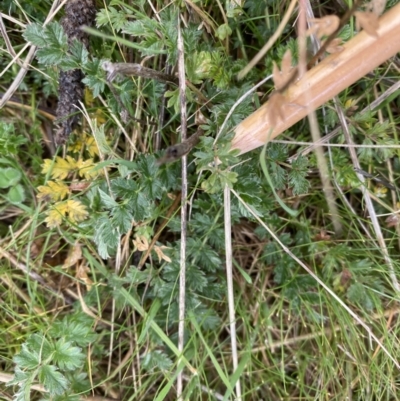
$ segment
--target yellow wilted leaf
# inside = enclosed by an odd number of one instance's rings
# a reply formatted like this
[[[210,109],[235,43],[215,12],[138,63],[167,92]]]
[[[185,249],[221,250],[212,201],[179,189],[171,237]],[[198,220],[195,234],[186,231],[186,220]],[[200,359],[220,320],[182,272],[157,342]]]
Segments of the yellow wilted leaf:
[[[85,104],[92,104],[94,100],[93,92],[88,88],[85,88],[84,95]]]
[[[49,159],[45,159],[42,168],[42,173],[47,174],[50,170],[50,174],[53,178],[62,180],[67,177],[69,173],[73,172],[76,168],[76,164],[75,160],[71,157],[67,155],[66,160],[60,157],[56,157],[56,159],[54,162]]]
[[[85,207],[81,202],[74,200],[69,200],[67,201],[68,213],[69,219],[73,222],[79,222],[85,220],[89,214]]]
[[[88,151],[90,156],[93,157],[96,155],[98,156],[99,155],[99,151],[96,143],[94,138],[93,137],[89,137],[87,140],[85,145],[87,150]]]
[[[93,164],[93,159],[89,159],[85,160],[80,159],[76,162],[78,170],[80,178],[84,176],[87,179],[93,178],[99,174],[98,171],[92,171],[95,166],[94,162]]]
[[[86,133],[83,133],[74,143],[68,146],[68,150],[74,153],[80,153],[84,147],[87,151],[88,151],[90,156],[93,157],[96,155],[99,155],[99,151],[96,143],[94,138]]]
[[[43,220],[47,223],[47,227],[51,228],[59,226],[61,224],[63,217],[65,217],[68,211],[68,209],[67,202],[59,202],[55,204],[51,210],[47,211],[47,216],[45,220]]]
[[[107,118],[105,114],[102,109],[97,109],[94,114],[93,117],[97,120],[97,124],[100,125],[105,124],[107,122]]]
[[[86,208],[81,202],[74,200],[66,200],[68,201],[59,202],[54,205],[52,209],[47,212],[47,216],[45,221],[50,228],[59,226],[61,224],[64,217],[69,217],[71,222],[76,223],[84,220],[88,215]]]
[[[378,198],[382,198],[386,197],[387,191],[388,193],[388,188],[385,187],[385,186],[377,184],[374,188],[374,193]]]
[[[46,185],[44,186],[39,186],[38,189],[39,192],[37,196],[38,199],[44,199],[48,197],[49,197],[54,201],[58,201],[64,199],[69,193],[69,188],[64,183],[60,182],[48,181]]]

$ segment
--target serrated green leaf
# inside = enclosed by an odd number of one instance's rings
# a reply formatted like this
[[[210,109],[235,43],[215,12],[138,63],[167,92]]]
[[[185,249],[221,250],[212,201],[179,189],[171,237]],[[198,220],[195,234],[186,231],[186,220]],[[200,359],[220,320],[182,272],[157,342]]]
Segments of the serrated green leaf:
[[[64,393],[68,388],[69,382],[64,375],[60,373],[54,365],[45,365],[40,367],[38,374],[38,377],[41,384],[43,384],[46,390],[49,391],[50,395],[60,395]]]
[[[87,64],[89,60],[89,54],[86,48],[83,43],[78,41],[79,40],[74,40],[72,44],[69,49],[67,57],[64,57],[60,64],[59,63],[60,67],[66,70],[78,68]]]
[[[54,21],[46,25],[45,32],[48,45],[49,46],[53,47],[57,47],[65,49],[67,49],[68,45],[68,42],[67,37],[63,30],[62,26],[57,22],[54,22]]]
[[[45,30],[43,27],[38,24],[34,23],[33,23],[26,26],[26,29],[23,35],[23,37],[34,45],[40,47],[44,47],[46,46],[48,42],[46,37]]]
[[[36,52],[36,56],[38,60],[41,64],[48,65],[56,65],[60,63],[65,55],[66,55],[66,51],[63,49],[57,48],[48,47],[40,49]]]
[[[118,202],[117,202],[109,195],[99,188],[98,187],[98,191],[103,205],[106,209],[111,209],[119,206]]]
[[[223,189],[226,185],[230,188],[233,188],[233,184],[237,181],[237,173],[232,171],[226,170],[216,170],[205,180],[201,184],[202,189],[211,194],[224,190]]]
[[[27,345],[22,343],[22,347],[20,353],[14,356],[13,360],[16,365],[20,368],[24,369],[34,369],[39,365],[41,361],[39,352],[29,349]]]
[[[165,353],[160,350],[149,351],[143,358],[142,361],[142,365],[145,370],[151,371],[157,368],[162,371],[167,371],[171,368],[173,364],[171,360]]]
[[[106,81],[105,71],[100,67],[102,60],[95,58],[91,59],[93,60],[87,62],[83,67],[83,71],[84,71],[86,75],[82,82],[86,84],[93,92],[93,97],[95,98],[104,92]]]
[[[92,325],[92,319],[87,319],[87,316],[82,317],[80,314],[78,319],[75,315],[67,315],[62,321],[58,321],[54,322],[48,334],[56,338],[63,337],[65,341],[69,341],[81,347],[85,347],[96,339],[97,334],[93,332]]]
[[[99,254],[101,258],[106,259],[110,257],[110,252],[114,252],[119,242],[120,235],[117,230],[111,226],[110,221],[108,217],[99,217],[96,222],[95,229],[94,240],[97,246]]]
[[[128,9],[124,7],[124,10],[117,10],[114,6],[110,6],[106,9],[102,9],[97,13],[96,18],[96,23],[98,27],[104,26],[110,24],[116,32],[119,32],[126,23],[127,19],[132,12]]]
[[[113,209],[112,212],[112,224],[113,226],[118,228],[119,232],[122,234],[124,234],[130,230],[132,226],[133,218],[132,214],[130,212],[127,208],[126,205],[119,205],[119,206]]]
[[[85,357],[80,348],[73,346],[71,342],[66,341],[63,339],[59,339],[55,345],[55,350],[53,354],[53,362],[62,370],[69,370],[69,371],[80,368],[82,367]]]
[[[15,125],[0,121],[0,154],[5,155],[12,154],[16,154],[18,148],[23,144],[27,142],[27,139],[22,135],[17,135],[15,132],[14,126]],[[1,170],[0,175],[1,177]]]
[[[157,177],[158,167],[154,155],[148,155],[150,156],[143,157],[138,160],[138,169],[141,173],[140,185],[142,193],[146,196],[151,200],[160,199],[163,193],[161,183]]]

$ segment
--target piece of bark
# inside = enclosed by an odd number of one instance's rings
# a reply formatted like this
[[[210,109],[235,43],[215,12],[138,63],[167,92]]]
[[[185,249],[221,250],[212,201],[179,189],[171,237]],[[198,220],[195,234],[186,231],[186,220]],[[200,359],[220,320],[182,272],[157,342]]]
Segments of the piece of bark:
[[[78,69],[67,71],[60,71],[59,80],[59,100],[57,110],[57,123],[58,127],[55,136],[55,142],[57,146],[65,143],[71,133],[76,127],[79,121],[78,109],[76,107],[83,98],[84,86],[82,82],[83,73]],[[61,19],[61,24],[68,38],[68,43],[70,47],[75,39],[83,43],[88,50],[89,41],[88,35],[80,28],[85,25],[90,26],[94,23],[96,12],[93,0],[69,0],[65,7],[65,16]]]

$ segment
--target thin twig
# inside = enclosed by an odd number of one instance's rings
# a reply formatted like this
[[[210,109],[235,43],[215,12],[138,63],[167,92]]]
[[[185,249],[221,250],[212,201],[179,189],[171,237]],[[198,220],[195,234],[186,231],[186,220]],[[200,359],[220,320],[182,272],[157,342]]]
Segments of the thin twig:
[[[10,55],[16,60],[17,64],[21,67],[23,67],[23,65],[19,58],[15,52],[7,33],[7,30],[3,21],[3,19],[1,13],[0,14],[0,32],[5,42],[6,46],[7,49]]]
[[[233,370],[232,374],[238,369],[238,356],[236,334],[236,323],[235,308],[233,284],[232,254],[231,216],[230,189],[227,184],[224,189],[224,221],[225,225],[224,229],[225,241],[226,266],[227,284],[228,298],[229,318],[232,356]],[[236,400],[240,401],[242,399],[241,390],[240,377],[236,383]]]
[[[178,345],[179,355],[177,367],[178,371],[177,378],[177,399],[182,401],[183,381],[183,368],[181,362],[184,346],[185,316],[186,275],[186,249],[187,227],[187,207],[186,203],[188,194],[187,173],[187,158],[185,154],[182,158],[182,187],[181,210],[181,236],[180,259],[179,294],[179,316],[178,339]],[[185,73],[184,44],[181,29],[181,25],[180,14],[178,14],[178,38],[177,42],[178,54],[178,71],[180,99],[181,121],[181,139],[183,143],[186,139],[187,135],[187,119],[186,88]]]

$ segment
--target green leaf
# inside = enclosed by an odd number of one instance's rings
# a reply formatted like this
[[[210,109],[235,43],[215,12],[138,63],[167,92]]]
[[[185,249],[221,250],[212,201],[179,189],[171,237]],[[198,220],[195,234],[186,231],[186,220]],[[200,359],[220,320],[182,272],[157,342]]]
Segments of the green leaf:
[[[211,248],[208,244],[204,244],[202,241],[193,239],[194,238],[188,238],[188,251],[190,254],[190,256],[194,258],[195,263],[197,263],[206,270],[210,272],[214,272],[222,267],[222,262],[216,251]]]
[[[169,108],[173,108],[175,112],[175,113],[179,113],[180,107],[180,95],[179,88],[177,88],[175,89],[166,91],[164,95],[165,98],[169,98],[167,103],[167,107]]]
[[[33,350],[39,354],[40,354],[41,360],[44,360],[50,357],[54,349],[53,344],[42,334],[33,334],[27,339],[26,344],[27,345],[29,349]]]
[[[128,205],[133,216],[135,221],[141,221],[150,216],[154,210],[154,203],[147,198],[144,193],[140,192],[135,192],[130,196],[128,201]]]
[[[98,191],[103,205],[106,209],[111,209],[115,207],[119,206],[119,205],[111,196],[107,194],[99,188],[98,187]]]
[[[60,67],[64,70],[68,70],[78,68],[85,65],[89,62],[89,54],[86,48],[83,43],[75,39],[69,49],[68,55],[59,63]]]
[[[52,22],[45,27],[44,32],[45,37],[46,45],[39,49],[36,55],[40,63],[47,65],[59,64],[67,53],[68,49],[68,45],[67,38],[62,29],[61,25],[56,22]]]
[[[41,64],[48,65],[55,65],[59,64],[62,60],[66,53],[65,49],[46,47],[48,48],[43,48],[38,50],[36,54],[36,56],[38,60]]]
[[[94,342],[97,337],[97,334],[93,332],[92,325],[94,320],[81,312],[80,314],[76,315],[68,315],[64,317],[62,321],[58,321],[54,322],[48,334],[56,338],[63,337],[65,341],[69,341],[79,346],[84,347],[88,346],[92,342]]]
[[[43,365],[39,370],[38,376],[40,383],[42,383],[47,391],[49,391],[50,395],[60,395],[64,393],[68,389],[69,383],[65,376],[60,373],[54,365]]]
[[[11,167],[6,167],[8,168],[0,168],[0,188],[7,188],[15,186],[20,180],[21,179],[21,175],[20,171]]]
[[[35,369],[40,363],[41,362],[39,352],[33,351],[32,350],[28,348],[27,344],[22,344],[22,348],[19,354],[15,355],[13,359],[14,363],[20,368],[25,369]]]
[[[22,145],[27,142],[27,138],[22,135],[17,135],[15,132],[14,126],[15,125],[0,121],[0,154],[5,155],[11,154],[13,155],[17,153],[18,148]],[[0,174],[1,176],[1,171]]]
[[[23,186],[20,184],[18,184],[9,189],[8,193],[6,194],[6,198],[8,199],[10,203],[16,204],[20,204],[24,202],[26,198],[25,196],[25,192]]]
[[[132,218],[136,221],[140,221],[150,216],[153,209],[153,202],[149,200],[142,189],[138,186],[137,182],[132,179],[117,178],[112,181],[112,190],[115,195],[119,198],[123,199],[127,208],[127,213],[130,213],[129,218],[132,219]]]
[[[216,170],[205,180],[201,184],[202,189],[211,194],[216,193],[222,190],[226,185],[230,188],[233,188],[233,184],[237,181],[238,174],[235,172],[227,170]]]
[[[302,156],[295,159],[292,164],[292,169],[288,175],[289,183],[293,188],[293,194],[295,195],[307,193],[309,188],[310,184],[306,177],[308,173],[308,159]]]
[[[97,13],[96,18],[96,23],[97,27],[104,26],[110,24],[116,32],[119,32],[126,23],[128,17],[133,13],[125,7],[123,10],[117,10],[115,7],[109,6],[107,9],[102,9]]]
[[[80,368],[82,367],[85,357],[80,348],[73,346],[71,342],[66,341],[63,339],[59,339],[55,345],[55,351],[53,355],[53,360],[55,364],[57,364],[60,369],[69,371]]]
[[[45,28],[44,28],[38,24],[34,23],[33,23],[26,26],[26,29],[23,35],[23,37],[34,45],[40,47],[44,47],[47,45],[48,41],[45,32]]]
[[[220,40],[224,40],[228,37],[232,35],[232,30],[229,25],[230,24],[224,23],[217,28],[216,35]]]
[[[67,49],[68,45],[68,42],[67,37],[63,30],[62,26],[57,22],[52,22],[47,25],[45,29],[46,39],[49,46],[62,48]]]
[[[158,167],[154,155],[150,155],[148,156],[139,158],[138,163],[138,171],[141,172],[142,178],[141,176],[140,184],[143,194],[151,199],[151,200],[160,199],[163,193],[162,189],[162,185],[157,177]]]
[[[83,70],[86,75],[86,77],[81,81],[85,84],[91,89],[93,93],[93,97],[97,97],[104,92],[106,80],[105,77],[105,72],[100,66],[102,61],[96,58],[93,58],[92,61],[88,61],[84,66]]]
[[[124,234],[130,230],[132,226],[133,218],[132,214],[130,212],[127,208],[126,205],[119,205],[119,206],[113,209],[112,212],[112,224],[113,226],[118,228],[119,232],[122,234]]]
[[[94,240],[98,248],[98,251],[101,258],[106,259],[110,256],[109,253],[115,251],[116,248],[119,242],[119,238],[120,236],[118,230],[111,226],[109,218],[104,216],[97,219],[96,223],[95,228]]]
[[[167,371],[171,368],[173,364],[171,360],[165,353],[160,350],[149,351],[142,359],[142,364],[143,368],[147,371],[151,371],[157,368],[162,371]]]
[[[352,302],[360,305],[365,308],[365,309],[370,311],[373,310],[373,306],[374,306],[371,298],[366,290],[366,288],[360,283],[354,283],[348,288],[347,295],[348,299]]]

